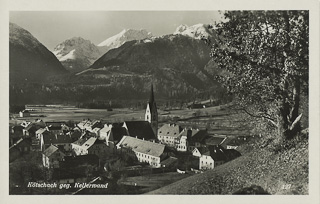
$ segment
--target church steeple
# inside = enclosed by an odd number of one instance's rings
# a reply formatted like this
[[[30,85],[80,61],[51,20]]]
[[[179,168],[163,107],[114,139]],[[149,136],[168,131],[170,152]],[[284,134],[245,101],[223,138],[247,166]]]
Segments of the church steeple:
[[[158,121],[158,116],[156,104],[154,97],[153,84],[151,84],[151,91],[149,100],[147,106],[145,114],[145,121],[148,121],[150,123],[155,134],[157,137]]]
[[[151,88],[150,97],[148,103],[150,107],[151,111],[151,112],[156,111],[157,113],[157,109],[154,97],[153,84],[151,84]],[[156,110],[153,110],[154,109]]]

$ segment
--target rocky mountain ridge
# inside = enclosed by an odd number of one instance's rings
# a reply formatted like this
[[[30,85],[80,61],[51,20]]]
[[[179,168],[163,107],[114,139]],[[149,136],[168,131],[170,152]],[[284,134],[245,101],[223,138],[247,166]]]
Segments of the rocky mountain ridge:
[[[51,52],[42,44],[28,31],[13,23],[9,23],[9,63],[10,69],[9,73],[10,79],[10,83],[18,83],[28,81],[45,81],[48,77],[56,75],[66,74],[67,72],[65,69],[52,52]]]

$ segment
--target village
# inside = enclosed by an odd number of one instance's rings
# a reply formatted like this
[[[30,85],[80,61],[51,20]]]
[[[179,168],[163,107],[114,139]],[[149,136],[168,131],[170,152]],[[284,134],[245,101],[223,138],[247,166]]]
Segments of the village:
[[[88,182],[100,176],[105,175],[109,178],[118,175],[141,175],[141,171],[149,174],[171,172],[188,176],[197,173],[201,173],[214,168],[242,155],[237,150],[237,145],[225,136],[208,134],[207,129],[173,123],[163,123],[159,126],[157,107],[152,86],[143,121],[128,121],[109,123],[104,123],[99,120],[85,119],[78,123],[71,125],[61,121],[45,122],[41,119],[36,119],[32,121],[24,121],[20,124],[11,127],[10,142],[10,161],[14,161],[20,155],[30,152],[38,152],[41,157],[43,168],[52,173],[45,180],[61,184],[72,184],[82,182]],[[124,179],[121,184],[135,186],[140,184]],[[20,117],[31,116],[28,110],[20,111]]]

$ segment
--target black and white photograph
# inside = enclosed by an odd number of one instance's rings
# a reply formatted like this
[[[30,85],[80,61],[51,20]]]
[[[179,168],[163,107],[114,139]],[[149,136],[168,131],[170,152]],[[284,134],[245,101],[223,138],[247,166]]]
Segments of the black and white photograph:
[[[319,187],[319,146],[318,118],[319,114],[319,82],[318,64],[311,61],[312,42],[319,42],[319,36],[310,34],[314,30],[318,30],[320,26],[312,27],[313,11],[302,6],[298,9],[242,9],[228,9],[216,7],[181,9],[174,7],[170,9],[110,9],[106,6],[96,10],[76,9],[32,9],[8,10],[7,23],[1,25],[8,28],[7,43],[8,78],[6,99],[8,110],[1,115],[7,120],[3,137],[9,142],[4,149],[8,156],[5,160],[8,184],[8,197],[29,196],[67,195],[74,197],[94,195],[102,200],[109,198],[102,196],[144,195],[199,195],[224,196],[230,198],[246,198],[250,195],[257,196],[314,196],[313,186]],[[318,37],[316,41],[312,41],[312,36]],[[309,197],[305,203],[312,203]]]

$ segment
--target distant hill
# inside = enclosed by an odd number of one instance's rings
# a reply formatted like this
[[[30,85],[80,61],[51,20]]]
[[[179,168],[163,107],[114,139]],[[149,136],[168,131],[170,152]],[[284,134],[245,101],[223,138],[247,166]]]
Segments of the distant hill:
[[[9,62],[10,70],[9,68],[10,83],[17,83],[29,81],[33,82],[36,81],[45,81],[49,77],[67,73],[66,69],[65,69],[52,52],[51,52],[32,35],[31,33],[15,24],[10,23],[9,28]]]
[[[118,48],[113,49],[109,51],[92,64],[89,69],[82,71],[76,75],[82,78],[110,79],[110,86],[117,86],[120,84],[126,84],[131,87],[136,87],[138,91],[148,91],[149,83],[154,83],[156,90],[162,92],[163,96],[171,96],[177,94],[191,94],[203,91],[207,91],[211,88],[219,88],[220,86],[204,68],[210,59],[209,53],[211,49],[203,41],[182,35],[167,35],[165,36],[127,42]]]

